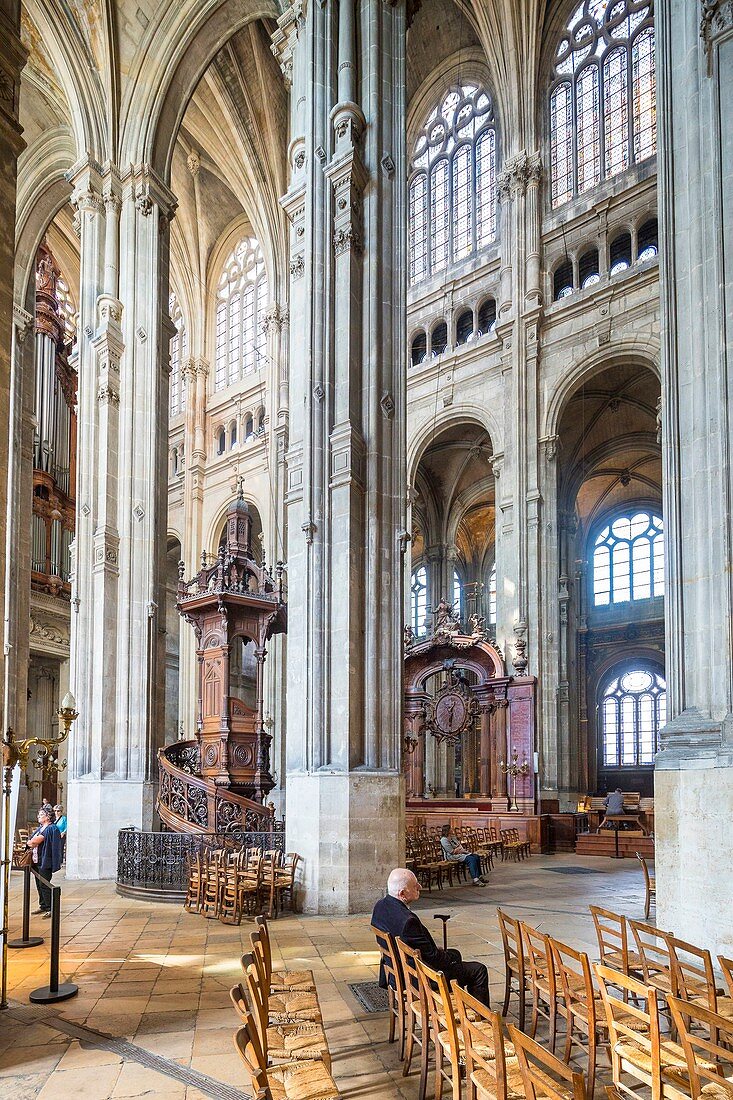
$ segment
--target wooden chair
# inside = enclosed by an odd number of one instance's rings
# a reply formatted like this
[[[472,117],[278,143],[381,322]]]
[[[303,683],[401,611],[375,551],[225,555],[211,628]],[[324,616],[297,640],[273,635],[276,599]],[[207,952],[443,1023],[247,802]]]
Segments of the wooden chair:
[[[516,1055],[524,1087],[525,1100],[585,1100],[593,1095],[589,1081],[587,1089],[583,1073],[570,1067],[512,1025],[508,1026],[509,1033]]]
[[[371,932],[375,936],[378,948],[381,954],[381,963],[384,975],[387,982],[390,1018],[389,1031],[389,1043],[395,1042],[397,1032],[399,1036],[399,1052],[400,1060],[404,1059],[405,1047],[405,991],[401,968],[398,957],[396,944],[392,935],[381,930],[372,925]]]
[[[642,964],[642,979],[645,985],[650,985],[665,995],[674,992],[671,957],[669,947],[669,941],[671,934],[643,922],[630,919],[629,922]]]
[[[523,1084],[512,1046],[505,1043],[502,1019],[500,1015],[482,1004],[453,982],[451,989],[453,999],[458,1014],[459,1034],[465,1065],[465,1076],[471,1100],[523,1100]]]
[[[188,879],[187,893],[184,902],[184,909],[189,912],[199,913],[201,908],[203,888],[203,853],[199,850],[188,857],[187,865]]]
[[[272,945],[269,930],[265,916],[261,914],[256,917],[257,928],[259,932],[265,961],[267,978],[270,990],[274,992],[288,991],[315,992],[316,986],[313,971],[309,969],[274,971],[272,963]]]
[[[593,1096],[595,1086],[597,1047],[607,1039],[607,1029],[604,1009],[594,985],[589,958],[586,954],[558,941],[551,939],[551,947],[555,968],[559,981],[561,995],[557,1003],[557,1012],[565,1017],[566,1029],[564,1060],[569,1063],[574,1041],[588,1052],[587,1088],[589,1097]]]
[[[223,866],[225,853],[223,849],[214,849],[208,852],[203,872],[202,897],[200,911],[205,916],[212,918],[218,918],[221,905],[221,895],[224,881]]]
[[[655,877],[650,874],[646,858],[637,852],[636,857],[641,864],[644,876],[645,888],[645,920],[649,920],[650,909],[652,900],[656,903],[656,882]]]
[[[422,960],[417,960],[417,966],[419,977],[423,985],[430,1029],[435,1053],[435,1100],[441,1100],[443,1089],[443,1081],[447,1081],[452,1087],[452,1100],[461,1100],[461,1082],[465,1069],[458,1032],[458,1026],[451,997],[448,981],[443,972],[434,970],[426,965]],[[444,1063],[447,1059],[449,1069],[444,1068]]]
[[[262,1050],[268,1064],[272,1061],[322,1060],[330,1072],[331,1060],[323,1026],[314,1022],[310,1023],[298,1022],[286,1024],[269,1024],[268,998],[262,986],[254,962],[246,968],[244,986],[240,983],[230,989],[230,998],[240,1018],[244,1021],[249,1013],[253,1018]]]
[[[716,1014],[705,1007],[670,996],[668,1003],[680,1042],[685,1053],[692,1097],[696,1100],[702,1095],[707,1100],[733,1100],[733,1081],[730,1077],[730,1068],[733,1057],[733,1021]],[[724,1075],[723,1064],[728,1064],[728,1079]]]
[[[733,998],[733,960],[727,958],[718,954],[718,962],[721,968],[731,998]]]
[[[505,992],[501,1015],[506,1017],[512,992],[511,984],[513,980],[517,982],[517,993],[519,1005],[518,1014],[520,1030],[524,1030],[526,1001],[527,978],[525,970],[525,965],[523,945],[520,922],[497,908],[497,913],[503,944],[505,968]]]
[[[240,858],[239,853],[226,852],[222,861],[221,870],[221,884],[218,916],[223,923],[240,925],[243,913],[241,899],[239,879],[240,875]]]
[[[430,1029],[428,1012],[424,989],[418,970],[420,952],[410,947],[397,937],[395,941],[403,977],[405,992],[405,1050],[402,1073],[404,1077],[409,1074],[414,1047],[418,1046],[420,1050],[420,1063],[419,1100],[424,1100],[426,1094],[430,1041]]]
[[[527,839],[521,839],[517,828],[512,828],[505,830],[501,830],[500,833],[502,844],[502,857],[503,861],[511,857],[517,862],[525,858],[529,858],[531,854],[530,843]]]
[[[275,870],[275,901],[276,909],[283,910],[286,897],[291,911],[295,913],[295,883],[297,868],[301,858],[297,853],[289,852],[282,863]]]
[[[639,979],[643,977],[642,961],[638,953],[629,950],[627,921],[624,916],[591,904],[589,908],[594,922],[599,948],[600,960],[603,965]]]
[[[663,1040],[661,1036],[658,991],[654,988],[596,963],[595,969],[604,1005],[609,1033],[613,1083],[620,1093],[636,1098],[639,1094],[622,1081],[622,1076],[627,1075],[651,1090],[654,1100],[689,1100],[689,1080],[684,1049],[670,1040]],[[626,999],[611,995],[613,987],[626,989]]]
[[[521,922],[525,964],[528,970],[528,976],[533,1002],[531,1038],[535,1036],[540,1014],[548,1020],[549,1030],[550,1048],[554,1054],[556,1035],[557,1001],[556,977],[552,952],[550,944],[550,937]]]
[[[251,959],[255,963],[262,986],[268,998],[269,1023],[273,1024],[298,1022],[298,1021],[322,1023],[321,1013],[316,992],[295,990],[285,991],[273,991],[268,980],[259,933],[251,933],[252,950]],[[251,957],[244,955],[241,960],[244,971]]]
[[[672,967],[674,995],[680,999],[706,1008],[710,1011],[733,1022],[733,999],[724,995],[724,990],[718,988],[710,952],[704,949],[669,935],[667,939]]]
[[[256,1028],[252,1016],[247,1016],[244,1025],[235,1032],[235,1044],[249,1074],[253,1091],[264,1090],[264,1095],[272,1100],[336,1100],[339,1096],[338,1089],[322,1061],[296,1061],[275,1067],[268,1067],[258,1039]]]

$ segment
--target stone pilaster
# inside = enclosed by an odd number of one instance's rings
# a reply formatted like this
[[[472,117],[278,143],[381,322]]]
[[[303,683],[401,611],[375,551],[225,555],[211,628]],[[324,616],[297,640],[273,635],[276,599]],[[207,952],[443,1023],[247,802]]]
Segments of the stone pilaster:
[[[117,829],[126,824],[152,826],[155,738],[163,736],[163,670],[168,381],[168,236],[175,199],[147,166],[130,167],[124,175],[89,161],[76,169],[73,197],[81,239],[81,292],[79,335],[79,425],[77,514],[72,601],[72,683],[80,715],[70,744],[69,811],[72,818],[90,822],[85,834],[70,832],[68,867],[70,876],[109,877],[115,870]]]
[[[291,402],[287,492],[289,625],[288,696],[303,701],[287,713],[287,828],[305,859],[305,909],[326,912],[362,911],[372,904],[391,868],[402,859],[403,781],[401,773],[402,609],[400,534],[405,528],[404,353],[404,5],[369,0],[357,10],[351,0],[337,6],[310,5],[294,46],[291,187],[283,202],[291,224],[290,345],[290,392],[305,399]],[[336,56],[325,46],[337,40]]]
[[[0,591],[7,592],[6,573],[6,524],[9,482],[4,473],[8,470],[9,442],[13,429],[11,421],[11,361],[14,351],[13,285],[17,167],[17,158],[25,147],[19,122],[20,76],[27,56],[20,40],[20,0],[9,0],[0,7],[0,469],[3,473],[0,483]],[[8,651],[4,643],[0,664],[0,691],[5,699],[6,655]]]
[[[655,815],[658,922],[684,938],[725,954],[732,950],[733,879],[721,871],[733,861],[733,664],[731,658],[733,611],[733,431],[730,420],[730,359],[733,342],[733,258],[726,244],[733,231],[733,207],[730,202],[733,161],[729,122],[721,106],[733,97],[733,7],[729,0],[704,0],[703,4],[661,5],[656,15],[657,46],[663,357],[664,488],[668,717],[655,770]]]

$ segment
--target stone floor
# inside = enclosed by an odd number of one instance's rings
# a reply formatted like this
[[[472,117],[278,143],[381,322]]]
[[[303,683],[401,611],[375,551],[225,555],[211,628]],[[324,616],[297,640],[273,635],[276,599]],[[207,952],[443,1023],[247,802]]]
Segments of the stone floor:
[[[178,906],[131,901],[116,895],[113,883],[68,882],[63,884],[61,978],[79,984],[77,997],[52,1007],[29,1005],[28,992],[48,983],[48,945],[10,952],[10,1008],[0,1015],[0,1097],[15,1100],[103,1100],[127,1097],[235,1100],[250,1093],[247,1080],[232,1041],[236,1020],[227,989],[239,979],[239,955],[248,948],[249,925],[229,927],[186,913]],[[469,958],[481,959],[489,966],[493,1002],[500,1005],[503,986],[502,952],[496,917],[497,905],[598,958],[589,902],[643,917],[643,887],[637,861],[559,855],[497,866],[486,889],[465,886],[424,895],[416,907],[430,927],[434,912],[450,912],[449,942]],[[336,1077],[343,1096],[368,1100],[417,1097],[417,1074],[402,1078],[395,1046],[387,1043],[387,1015],[364,1013],[348,984],[375,980],[378,961],[366,916],[335,918],[284,915],[272,924],[276,965],[312,968],[315,972]],[[19,882],[14,882],[11,910],[11,938],[19,934]],[[35,917],[32,932],[49,937],[49,923]],[[182,1079],[181,1067],[202,1075],[195,1084]],[[593,873],[559,873],[574,868]]]

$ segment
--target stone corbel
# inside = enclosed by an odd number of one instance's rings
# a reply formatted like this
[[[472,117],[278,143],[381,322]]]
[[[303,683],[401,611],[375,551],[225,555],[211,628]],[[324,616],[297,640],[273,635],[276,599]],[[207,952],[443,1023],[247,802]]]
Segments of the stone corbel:
[[[32,330],[34,317],[31,314],[19,306],[14,304],[13,309],[13,321],[16,341],[19,345],[23,344],[27,336]]]

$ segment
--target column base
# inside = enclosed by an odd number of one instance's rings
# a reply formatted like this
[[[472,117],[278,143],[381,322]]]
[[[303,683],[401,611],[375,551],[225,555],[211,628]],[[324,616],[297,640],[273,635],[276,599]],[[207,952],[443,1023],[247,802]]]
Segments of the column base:
[[[657,923],[659,927],[673,929],[678,937],[725,955],[733,953],[733,878],[724,872],[733,862],[733,745],[725,738],[725,724],[711,721],[695,710],[687,710],[661,731],[662,747],[655,760],[655,863],[657,894]]]
[[[388,873],[404,862],[405,798],[403,777],[395,773],[357,771],[348,773],[290,773],[287,777],[286,834],[288,851],[298,852],[304,859],[298,870],[301,878],[298,903],[304,913],[332,914],[369,913],[376,901],[384,895]]]
[[[152,829],[154,804],[154,785],[149,782],[119,780],[112,778],[103,780],[83,778],[68,781],[68,828],[66,858],[66,876],[70,879],[115,879],[117,870],[117,837],[119,829],[132,825],[145,830]]]

